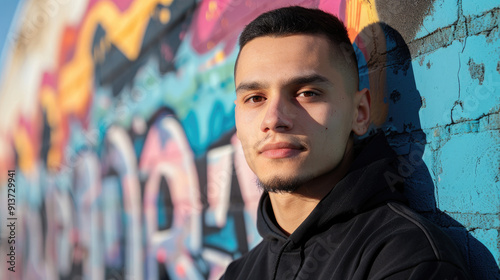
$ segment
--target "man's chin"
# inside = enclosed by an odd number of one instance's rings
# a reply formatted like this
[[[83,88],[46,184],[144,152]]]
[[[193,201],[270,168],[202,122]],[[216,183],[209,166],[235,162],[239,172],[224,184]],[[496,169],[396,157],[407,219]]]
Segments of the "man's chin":
[[[275,177],[264,179],[263,180],[259,179],[257,181],[258,186],[263,190],[268,192],[275,193],[291,193],[295,192],[298,188],[311,179],[306,177],[303,178],[299,177],[285,177],[275,176]]]

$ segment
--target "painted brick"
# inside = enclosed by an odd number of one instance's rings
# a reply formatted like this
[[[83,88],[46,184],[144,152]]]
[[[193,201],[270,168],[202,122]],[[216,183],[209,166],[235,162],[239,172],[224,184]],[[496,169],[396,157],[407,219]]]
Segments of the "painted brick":
[[[449,133],[452,135],[458,134],[475,133],[479,131],[479,120],[471,120],[473,121],[469,121],[455,124],[450,126],[449,129]]]
[[[496,182],[500,165],[498,158],[500,151],[500,139],[497,131],[488,131],[484,132],[464,134],[455,136],[442,146],[440,161],[435,171],[438,174],[437,179],[438,206],[441,210],[445,210],[450,212],[469,213],[498,213],[498,205],[500,205],[500,185]]]
[[[431,171],[435,163],[436,153],[435,151],[431,150],[430,146],[428,145],[426,145],[422,158],[424,162],[429,169]],[[434,180],[434,175],[432,171],[431,174],[431,176]],[[427,139],[431,138],[431,136],[427,135]]]
[[[411,132],[420,128],[420,122],[418,113],[422,103],[420,94],[416,87],[414,75],[409,57],[405,64],[393,65],[386,68],[386,79],[385,90],[387,93],[384,101],[390,104],[386,123],[383,125],[393,131],[401,132]]]
[[[461,43],[456,41],[448,47],[439,49],[432,53],[420,57],[416,57],[412,62],[417,89],[422,97],[426,100],[426,104],[425,108],[421,108],[419,113],[420,117],[420,122],[422,129],[430,128],[439,125],[445,125],[451,123],[450,113],[453,106],[458,97],[459,88],[457,74],[459,70],[458,54],[463,48]]]
[[[454,0],[439,0],[434,2],[433,8],[430,11],[428,15],[424,19],[420,31],[416,34],[415,38],[420,38],[432,33],[438,29],[449,26],[458,21],[458,1]]]
[[[460,64],[461,66],[459,75],[460,81],[460,96],[461,106],[456,106],[453,112],[453,120],[456,121],[477,119],[483,115],[494,111],[500,103],[500,73],[496,71],[497,65],[500,59],[500,49],[494,42],[489,42],[489,38],[485,35],[474,36],[468,37],[463,52],[460,56]]]
[[[492,228],[500,228],[500,220],[497,214],[484,214],[450,213],[445,213],[450,217],[463,226],[470,229],[475,228],[491,229]],[[439,223],[440,225],[449,227],[450,226],[454,226],[446,222],[448,221],[444,221]]]
[[[500,2],[497,0],[483,0],[479,1],[475,0],[462,0],[462,7],[464,16],[476,16],[495,8],[500,8]]]
[[[479,125],[479,129],[482,130],[494,130],[492,129],[500,130],[500,114],[496,113],[498,114],[492,114],[484,117],[480,119]],[[499,104],[497,107],[498,109],[500,106]]]
[[[441,29],[430,35],[411,41],[408,46],[413,57],[433,52],[444,47],[450,46],[456,39],[456,31],[457,29],[455,25]]]
[[[472,35],[476,35],[482,32],[487,31],[494,30],[498,30],[498,26],[500,22],[500,8],[494,12],[488,13],[478,17],[474,18],[467,18],[467,34]],[[498,32],[497,34],[489,34],[489,35],[494,35],[498,36]],[[497,38],[496,36],[492,38]]]
[[[425,129],[424,131],[427,137],[427,147],[433,151],[439,150],[441,148],[442,142],[446,140],[449,134],[448,131],[449,131],[448,127],[440,126],[432,128],[428,129]],[[438,158],[439,156],[436,151],[436,154],[433,154],[432,157]],[[435,166],[433,165],[428,165],[431,166]]]

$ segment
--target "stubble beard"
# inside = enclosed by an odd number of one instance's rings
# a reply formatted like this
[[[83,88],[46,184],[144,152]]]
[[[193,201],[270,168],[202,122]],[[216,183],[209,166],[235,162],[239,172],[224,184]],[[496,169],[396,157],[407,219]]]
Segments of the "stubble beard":
[[[272,178],[264,181],[264,180],[257,179],[257,184],[260,189],[272,193],[292,193],[296,192],[298,188],[305,184],[306,182],[311,180],[313,178],[306,177],[302,177],[302,178],[298,176],[285,178],[283,177],[276,176]]]

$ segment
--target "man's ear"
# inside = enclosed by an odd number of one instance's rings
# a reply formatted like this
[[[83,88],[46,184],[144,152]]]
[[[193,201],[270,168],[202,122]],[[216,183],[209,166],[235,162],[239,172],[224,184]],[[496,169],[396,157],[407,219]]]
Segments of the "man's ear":
[[[355,107],[354,112],[354,116],[352,124],[352,130],[356,135],[360,136],[366,133],[370,124],[370,107],[371,103],[369,91],[367,88],[361,90],[356,92],[354,98],[354,105]]]

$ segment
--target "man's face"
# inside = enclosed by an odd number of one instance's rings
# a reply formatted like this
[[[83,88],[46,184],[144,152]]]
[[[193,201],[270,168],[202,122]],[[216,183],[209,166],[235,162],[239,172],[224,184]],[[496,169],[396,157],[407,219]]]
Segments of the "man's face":
[[[280,190],[280,184],[286,183],[300,184],[334,169],[343,158],[353,123],[355,105],[353,99],[354,92],[347,92],[342,75],[335,63],[334,49],[329,46],[330,42],[325,37],[316,35],[294,35],[285,37],[259,37],[248,42],[241,51],[235,73],[236,93],[236,120],[237,134],[242,144],[246,159],[250,167],[264,185]]]

